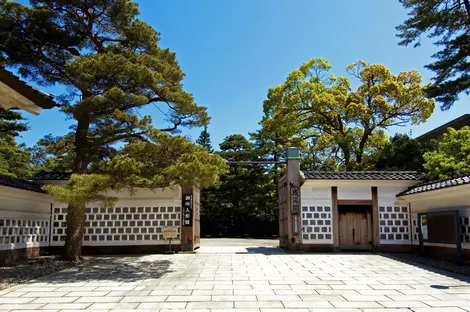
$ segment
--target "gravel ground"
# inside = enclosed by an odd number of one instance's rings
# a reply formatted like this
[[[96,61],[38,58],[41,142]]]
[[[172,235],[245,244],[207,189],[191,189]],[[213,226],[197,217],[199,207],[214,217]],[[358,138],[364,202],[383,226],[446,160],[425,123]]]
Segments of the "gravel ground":
[[[470,277],[470,263],[465,263],[462,265],[458,265],[457,263],[449,261],[430,258],[431,257],[422,257],[418,254],[407,254],[402,253],[398,254],[382,254],[388,256],[397,260],[400,261],[406,262],[411,264],[426,265],[435,269],[441,270],[466,276]]]
[[[0,290],[2,290],[43,276],[77,265],[73,262],[62,261],[52,256],[45,256],[36,259],[32,259],[18,262],[11,265],[4,266],[0,266]]]

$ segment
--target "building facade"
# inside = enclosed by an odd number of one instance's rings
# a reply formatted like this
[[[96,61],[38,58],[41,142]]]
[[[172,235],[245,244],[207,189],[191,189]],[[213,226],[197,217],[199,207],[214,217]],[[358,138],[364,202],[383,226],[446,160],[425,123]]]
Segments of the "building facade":
[[[301,172],[297,149],[291,149],[288,153],[288,167],[287,174],[279,180],[280,230],[280,246],[288,249],[308,251],[349,251],[366,250],[380,252],[404,252],[421,251],[425,253],[455,258],[460,244],[463,259],[470,259],[470,182],[470,175],[454,179],[421,183],[422,175],[416,172],[384,171],[342,172]],[[460,234],[454,236],[461,244],[447,237],[445,243],[424,242],[420,248],[419,224],[418,215],[439,212],[443,215],[450,211],[458,213],[458,221],[453,224],[434,225],[434,232],[449,232],[451,227]]]

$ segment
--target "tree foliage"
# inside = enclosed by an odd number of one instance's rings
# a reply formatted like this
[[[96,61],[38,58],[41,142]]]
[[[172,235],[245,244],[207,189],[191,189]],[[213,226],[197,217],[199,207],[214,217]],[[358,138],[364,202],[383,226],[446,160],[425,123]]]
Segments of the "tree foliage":
[[[267,135],[275,138],[277,129],[282,129],[281,132],[288,137],[298,137],[308,140],[311,152],[320,163],[333,163],[335,168],[358,169],[366,167],[370,161],[370,154],[388,139],[384,131],[390,127],[410,123],[416,124],[425,121],[433,111],[435,102],[426,98],[421,82],[421,76],[414,70],[393,74],[382,64],[368,64],[361,60],[346,67],[346,71],[358,80],[359,86],[353,91],[348,78],[334,76],[330,71],[332,66],[323,58],[314,58],[300,66],[300,68],[290,73],[283,84],[270,89],[265,104],[265,112],[269,111],[270,127],[263,128]]]
[[[278,234],[278,211],[276,195],[276,189],[270,169],[263,165],[253,164],[230,163],[228,172],[222,175],[219,183],[212,187],[204,190],[201,194],[201,235],[233,237],[246,235],[257,237]],[[227,137],[220,145],[220,155],[225,159],[232,162],[258,160],[264,157],[252,142],[248,141],[243,135],[234,134]]]
[[[470,63],[468,58],[470,47],[470,0],[399,0],[409,12],[407,21],[397,27],[399,33],[397,37],[401,38],[400,45],[408,45],[414,43],[415,47],[419,46],[423,35],[436,39],[435,44],[442,49],[432,56],[437,60],[425,67],[435,72],[434,84],[427,89],[427,93],[441,103],[443,110],[449,109],[458,98],[460,93],[464,92],[468,95],[470,88]]]
[[[70,164],[73,174],[89,174],[102,169],[101,163],[118,157],[122,162],[111,168],[123,170],[125,153],[139,153],[139,147],[151,149],[160,142],[152,142],[155,138],[152,119],[139,113],[140,108],[150,105],[156,106],[163,114],[166,125],[160,132],[172,132],[183,126],[189,127],[206,125],[210,121],[205,108],[194,103],[193,96],[182,89],[182,81],[184,74],[178,64],[174,53],[158,45],[160,34],[149,25],[137,18],[139,13],[137,4],[129,0],[93,0],[87,1],[31,0],[30,6],[4,0],[0,0],[0,64],[16,68],[23,77],[43,85],[59,84],[66,87],[67,92],[58,97],[66,117],[75,120],[71,133],[48,140],[45,153],[51,152]],[[84,200],[69,204],[67,219],[67,235],[64,254],[65,259],[79,259],[83,234]],[[115,147],[123,144],[130,144],[119,156]],[[204,182],[205,178],[192,178],[183,183]],[[200,151],[195,149],[194,161],[202,158]],[[78,185],[87,178],[77,178],[74,185]],[[181,164],[173,170],[172,174],[183,168]],[[95,183],[106,181],[98,178]],[[126,169],[133,172],[136,167]],[[188,160],[192,155],[184,155]]]
[[[28,130],[28,128],[24,121],[25,120],[20,113],[9,110],[0,109],[0,174],[14,178],[25,178],[30,176],[31,172],[31,167],[29,166],[30,154],[25,147],[25,144],[16,144],[16,137],[20,135],[21,132]]]
[[[211,141],[207,126],[206,125],[200,135],[196,141],[196,143],[200,145],[209,153],[213,153],[214,151]]]
[[[424,158],[425,162],[424,167],[427,172],[426,177],[431,180],[438,179],[449,178],[465,174],[470,174],[470,126],[466,126],[458,130],[449,127],[446,134],[445,132],[443,140],[439,142],[439,146],[437,150],[428,152],[424,154]]]
[[[415,171],[424,172],[424,160],[423,155],[427,152],[432,151],[437,149],[437,141],[433,140],[424,142],[420,142],[411,138],[405,134],[396,134],[376,153],[373,168],[377,170],[382,170],[391,171],[395,170],[410,171]]]

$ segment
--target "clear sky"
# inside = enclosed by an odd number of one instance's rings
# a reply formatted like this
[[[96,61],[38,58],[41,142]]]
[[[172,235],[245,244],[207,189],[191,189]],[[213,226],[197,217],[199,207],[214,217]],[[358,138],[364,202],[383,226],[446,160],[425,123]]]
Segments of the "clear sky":
[[[424,69],[424,65],[429,63],[436,48],[426,39],[420,48],[398,46],[395,27],[406,19],[406,13],[397,0],[363,0],[347,1],[293,0],[289,1],[273,0],[140,0],[141,18],[161,33],[161,47],[168,47],[177,54],[177,58],[186,76],[184,82],[185,90],[193,94],[198,104],[206,106],[212,119],[208,129],[215,147],[228,135],[237,133],[245,135],[256,130],[262,114],[262,104],[269,88],[282,83],[288,74],[302,63],[314,57],[325,57],[333,67],[336,75],[345,75],[344,70],[347,64],[362,59],[370,63],[383,63],[395,73],[405,70],[418,69],[426,81],[430,80],[432,73]],[[31,129],[19,140],[29,145],[47,134],[60,135],[66,133],[72,121],[66,119],[58,110],[43,111],[39,116],[27,115]],[[424,124],[391,129],[390,133],[411,131],[416,136],[470,111],[469,96],[462,95],[461,100],[448,111],[443,112],[437,107],[432,117]],[[162,116],[154,107],[144,110],[157,120]],[[195,140],[201,129],[182,130]],[[44,90],[56,95],[62,90],[53,86]]]

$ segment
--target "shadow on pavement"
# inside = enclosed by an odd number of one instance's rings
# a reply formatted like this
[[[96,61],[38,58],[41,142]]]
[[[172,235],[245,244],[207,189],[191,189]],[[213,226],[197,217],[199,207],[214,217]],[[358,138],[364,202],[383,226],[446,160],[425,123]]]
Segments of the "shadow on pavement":
[[[444,289],[464,287],[470,287],[470,266],[466,265],[460,266],[454,263],[434,259],[430,258],[426,258],[406,257],[407,255],[384,254],[380,254],[381,256],[404,263],[441,275],[451,278],[456,279],[469,284],[469,285],[458,286],[444,285],[431,285],[432,288],[440,289]]]
[[[282,249],[278,247],[270,247],[258,246],[256,247],[246,247],[247,252],[237,252],[237,254],[254,254],[273,255],[279,255],[286,254],[286,252]]]
[[[145,260],[145,256],[105,256],[86,258],[84,263],[68,269],[44,277],[37,280],[50,283],[65,283],[87,281],[108,282],[126,282],[141,281],[144,279],[156,279],[160,278],[166,274],[173,271],[169,269],[172,261],[166,260]]]

